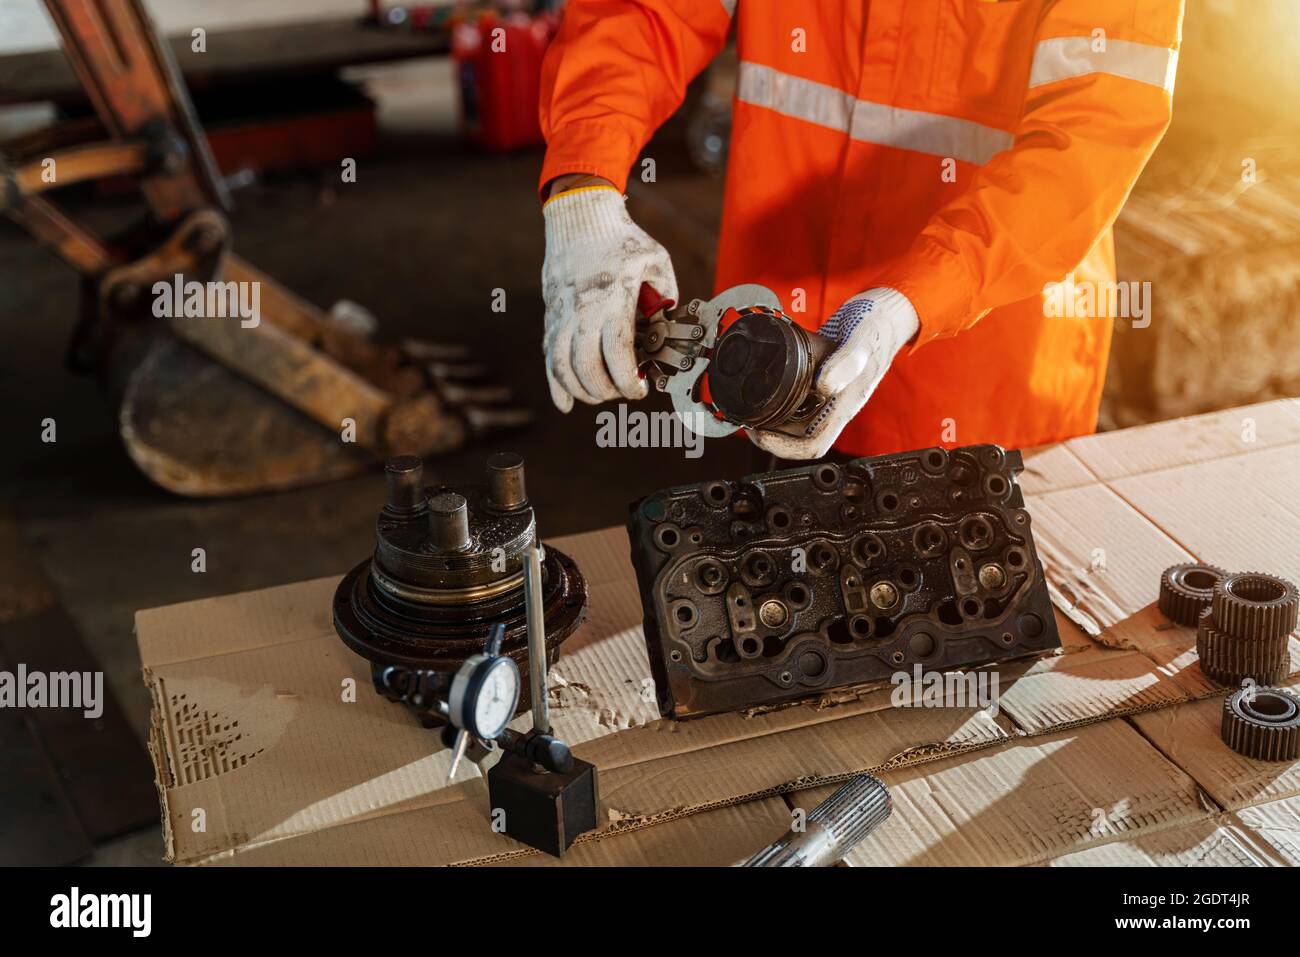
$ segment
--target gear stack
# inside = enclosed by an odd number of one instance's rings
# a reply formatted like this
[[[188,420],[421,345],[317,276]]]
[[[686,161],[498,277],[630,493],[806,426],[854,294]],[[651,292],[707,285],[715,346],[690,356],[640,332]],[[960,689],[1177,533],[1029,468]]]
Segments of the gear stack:
[[[1174,622],[1197,626],[1197,649],[1204,674],[1221,684],[1238,685],[1248,680],[1258,685],[1279,684],[1291,669],[1288,642],[1300,612],[1300,593],[1292,582],[1276,576],[1255,572],[1227,573],[1215,566],[1200,564],[1173,565],[1162,574],[1158,604],[1162,612]]]
[[[1214,585],[1228,574],[1225,570],[1212,565],[1193,563],[1171,566],[1161,576],[1158,606],[1161,612],[1172,621],[1190,627],[1197,627],[1201,613],[1210,607]]]
[[[1300,757],[1300,698],[1284,689],[1250,686],[1240,689],[1225,700],[1221,732],[1224,742],[1235,751],[1248,757],[1269,761],[1292,761]]]
[[[1296,586],[1288,580],[1262,573],[1247,572],[1229,575],[1215,586],[1211,606],[1216,625],[1226,633],[1256,640],[1284,640],[1296,626],[1300,602]]]

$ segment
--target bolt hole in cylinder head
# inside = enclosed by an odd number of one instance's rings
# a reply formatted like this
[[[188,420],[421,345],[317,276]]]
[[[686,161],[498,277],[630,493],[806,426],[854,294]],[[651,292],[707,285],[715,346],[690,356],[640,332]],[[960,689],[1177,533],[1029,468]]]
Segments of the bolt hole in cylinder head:
[[[1006,574],[1001,567],[993,563],[988,563],[980,567],[978,574],[978,580],[981,586],[990,591],[996,591],[1004,586],[1007,580]]]
[[[775,599],[770,599],[763,602],[759,610],[759,618],[763,625],[772,629],[782,629],[789,620],[789,610],[783,602]]]

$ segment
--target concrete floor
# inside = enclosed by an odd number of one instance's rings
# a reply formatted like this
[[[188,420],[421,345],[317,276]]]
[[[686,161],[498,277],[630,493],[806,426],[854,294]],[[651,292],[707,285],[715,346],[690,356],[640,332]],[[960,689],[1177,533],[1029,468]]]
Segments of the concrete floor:
[[[702,458],[690,460],[679,450],[597,450],[593,408],[580,407],[566,417],[551,407],[541,361],[542,304],[538,287],[544,240],[534,189],[540,153],[495,157],[470,152],[447,133],[388,134],[380,157],[361,162],[356,184],[338,185],[332,171],[284,178],[238,191],[232,225],[239,253],[322,307],[346,297],[365,305],[380,318],[384,334],[467,342],[537,415],[534,426],[432,462],[433,477],[473,477],[493,449],[517,449],[529,463],[528,483],[545,535],[553,536],[622,523],[628,501],[666,485],[746,471],[750,447],[740,439],[711,443]],[[64,371],[63,352],[77,315],[78,284],[68,268],[17,230],[0,222],[0,380],[5,456],[0,483],[42,565],[100,661],[143,742],[150,712],[132,629],[137,609],[344,572],[368,552],[384,486],[379,472],[328,486],[229,501],[184,501],[153,486],[134,467],[121,446],[111,412],[94,382]],[[720,206],[720,184],[694,172],[665,146],[654,201],[689,208],[707,234]],[[101,850],[95,863],[151,863],[161,858],[161,840],[150,831]],[[708,256],[683,256],[678,275],[683,289],[711,291]],[[207,573],[191,572],[191,548],[207,549]],[[40,442],[41,420],[56,419],[58,443]],[[507,290],[506,314],[489,310],[493,288]],[[95,207],[96,219],[119,212]]]

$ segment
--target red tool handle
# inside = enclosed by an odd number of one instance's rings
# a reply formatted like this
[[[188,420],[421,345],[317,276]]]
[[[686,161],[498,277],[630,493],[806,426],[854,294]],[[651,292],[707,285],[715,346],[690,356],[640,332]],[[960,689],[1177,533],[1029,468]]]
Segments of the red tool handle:
[[[675,301],[664,297],[651,285],[647,282],[643,282],[640,288],[637,303],[637,311],[640,316],[647,320],[661,310],[671,310],[675,305]]]

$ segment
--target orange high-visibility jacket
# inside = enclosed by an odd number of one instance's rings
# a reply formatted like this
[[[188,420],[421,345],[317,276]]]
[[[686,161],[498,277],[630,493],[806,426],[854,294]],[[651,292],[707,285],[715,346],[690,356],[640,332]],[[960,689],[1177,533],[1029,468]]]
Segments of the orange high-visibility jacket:
[[[548,145],[540,183],[567,173],[595,173],[623,188],[630,168],[656,128],[680,105],[688,83],[724,45],[734,16],[740,64],[716,280],[718,290],[746,281],[767,284],[789,308],[803,290],[806,309],[794,318],[813,330],[850,296],[878,285],[906,293],[919,314],[920,335],[896,360],[874,396],[836,444],[843,452],[870,454],[929,446],[991,442],[1019,448],[1094,431],[1113,323],[1106,308],[1115,280],[1111,225],[1168,124],[1182,15],[1180,0],[568,0],[560,33],[545,58],[540,117]],[[1049,286],[1073,274],[1074,287],[1101,309],[1045,307]]]

